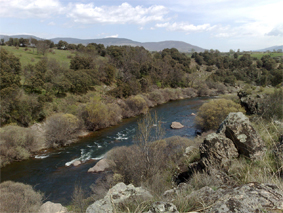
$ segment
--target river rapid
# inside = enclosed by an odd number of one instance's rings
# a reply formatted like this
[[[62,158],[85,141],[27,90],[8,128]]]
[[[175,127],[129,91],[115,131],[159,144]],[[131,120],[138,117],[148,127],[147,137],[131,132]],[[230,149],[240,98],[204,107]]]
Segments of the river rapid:
[[[98,173],[87,173],[87,170],[95,165],[99,159],[103,158],[107,151],[117,146],[128,146],[132,144],[133,138],[136,133],[137,123],[143,116],[138,116],[130,119],[125,119],[118,125],[97,131],[87,137],[82,139],[78,142],[66,147],[41,154],[27,160],[19,162],[15,162],[1,169],[1,182],[9,180],[20,182],[32,185],[34,189],[39,190],[44,193],[46,200],[62,203],[64,205],[69,205],[75,185],[80,185],[86,192],[90,192],[90,185],[95,183],[96,180],[104,174]],[[192,116],[191,113],[197,113],[198,108],[209,98],[194,98],[172,101],[154,108],[150,109],[150,113],[157,113],[158,118],[165,130],[165,138],[177,135],[191,138],[195,137],[195,129],[194,124],[195,116]],[[177,121],[181,123],[185,126],[183,129],[175,130],[169,128],[173,121]],[[80,160],[86,162],[77,167],[70,165],[75,160]]]

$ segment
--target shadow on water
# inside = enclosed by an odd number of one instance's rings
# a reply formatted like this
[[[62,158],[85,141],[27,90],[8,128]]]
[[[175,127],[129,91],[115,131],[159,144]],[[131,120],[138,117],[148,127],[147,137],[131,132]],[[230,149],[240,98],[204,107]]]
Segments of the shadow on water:
[[[137,117],[126,119],[118,125],[94,132],[91,136],[81,139],[79,143],[76,143],[66,147],[43,154],[34,158],[19,162],[15,162],[1,169],[1,181],[11,180],[32,185],[37,190],[42,191],[45,195],[46,199],[55,202],[59,202],[65,205],[69,204],[75,185],[79,185],[88,192],[90,192],[89,186],[94,183],[102,174],[87,173],[87,170],[95,165],[99,158],[101,158],[112,148],[118,146],[128,146],[132,144],[132,139],[136,133],[137,121],[143,117],[138,115]],[[194,118],[190,113],[196,113],[201,104],[210,98],[194,98],[168,102],[151,109],[150,113],[156,112],[158,117],[162,122],[165,132],[165,137],[170,137],[175,135],[189,137],[195,137]],[[181,122],[186,128],[176,130],[169,129],[173,121]],[[76,159],[87,162],[77,167],[66,166]]]

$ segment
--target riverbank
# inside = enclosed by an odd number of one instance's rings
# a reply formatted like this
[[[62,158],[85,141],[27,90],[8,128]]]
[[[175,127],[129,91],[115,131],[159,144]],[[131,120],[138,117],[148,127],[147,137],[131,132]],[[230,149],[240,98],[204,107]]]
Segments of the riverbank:
[[[188,98],[193,98],[199,96],[214,96],[224,92],[213,89],[208,90],[188,88],[181,88],[175,89],[167,88],[165,89],[158,89],[148,93],[141,94],[124,99],[115,99],[102,94],[100,97],[90,95],[89,101],[84,104],[81,104],[80,109],[75,114],[61,113],[53,114],[41,123],[37,123],[27,128],[11,125],[6,126],[0,129],[3,136],[2,138],[4,142],[1,145],[1,165],[2,167],[14,161],[18,161],[27,159],[40,153],[66,146],[68,146],[73,143],[77,142],[79,138],[86,136],[94,131],[116,125],[126,118],[134,117],[141,114],[145,114],[149,109],[161,104],[167,103],[169,101],[178,100]]]

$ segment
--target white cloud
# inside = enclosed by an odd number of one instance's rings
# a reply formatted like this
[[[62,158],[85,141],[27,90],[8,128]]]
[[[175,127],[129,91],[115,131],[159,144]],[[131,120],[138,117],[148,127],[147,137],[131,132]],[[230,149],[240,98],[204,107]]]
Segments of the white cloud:
[[[279,24],[281,25],[278,25],[275,27],[268,33],[265,35],[272,36],[283,36],[283,24]]]
[[[53,22],[51,22],[49,23],[47,24],[51,26],[57,25]]]
[[[134,7],[127,3],[123,3],[118,6],[107,6],[95,7],[93,3],[87,4],[83,4],[79,3],[77,4],[71,4],[72,10],[67,12],[67,17],[72,18],[74,22],[86,24],[93,24],[97,23],[108,24],[128,24],[130,23],[142,25],[154,21],[165,21],[165,15],[169,12],[164,6],[158,5],[151,6],[147,8],[142,6],[138,6]]]
[[[117,33],[116,35],[107,36],[104,38],[118,38],[119,35]]]
[[[57,14],[63,11],[63,7],[62,6],[58,0],[47,0],[49,1],[43,0],[3,0],[5,1],[1,1],[0,13],[0,17],[7,17],[28,18],[34,18],[32,17],[41,18],[46,18],[50,17],[54,14]]]
[[[181,31],[189,33],[192,32],[198,32],[209,31],[215,28],[217,26],[212,26],[209,24],[196,25],[184,23],[183,22],[177,23],[177,22],[170,24],[172,23],[166,22],[168,23],[157,24],[154,26],[161,28],[165,28],[170,31]]]

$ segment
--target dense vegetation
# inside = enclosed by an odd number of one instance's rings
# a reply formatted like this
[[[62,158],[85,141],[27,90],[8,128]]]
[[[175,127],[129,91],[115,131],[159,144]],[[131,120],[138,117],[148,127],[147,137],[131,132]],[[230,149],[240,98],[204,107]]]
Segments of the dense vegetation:
[[[151,107],[168,101],[186,97],[223,94],[227,91],[231,92],[233,87],[241,81],[251,84],[265,86],[270,84],[274,86],[279,85],[282,81],[282,58],[274,58],[265,54],[260,60],[239,52],[227,54],[212,50],[201,53],[193,53],[191,57],[174,48],[152,53],[141,47],[119,46],[110,46],[105,48],[103,45],[91,43],[86,46],[80,44],[76,45],[60,41],[57,45],[49,41],[41,41],[22,39],[10,39],[0,51],[1,62],[0,77],[1,114],[0,118],[1,126],[6,126],[0,130],[8,138],[1,138],[1,156],[5,156],[2,160],[1,165],[5,165],[14,159],[18,160],[27,158],[34,150],[45,147],[54,147],[67,145],[74,138],[79,130],[86,129],[91,131],[117,124],[121,119],[144,113]],[[32,145],[31,140],[28,136],[21,144],[11,142],[8,136],[10,132],[17,128],[29,135],[30,128],[34,123],[46,121],[44,127],[38,127],[36,131],[44,132],[37,144]],[[35,60],[28,61],[26,55],[37,56]],[[18,57],[14,56],[18,50],[24,50]],[[24,154],[18,155],[17,149],[22,149]],[[8,156],[6,150],[13,150],[12,154]],[[69,128],[59,128],[59,123]],[[54,56],[58,55],[58,61]]]

